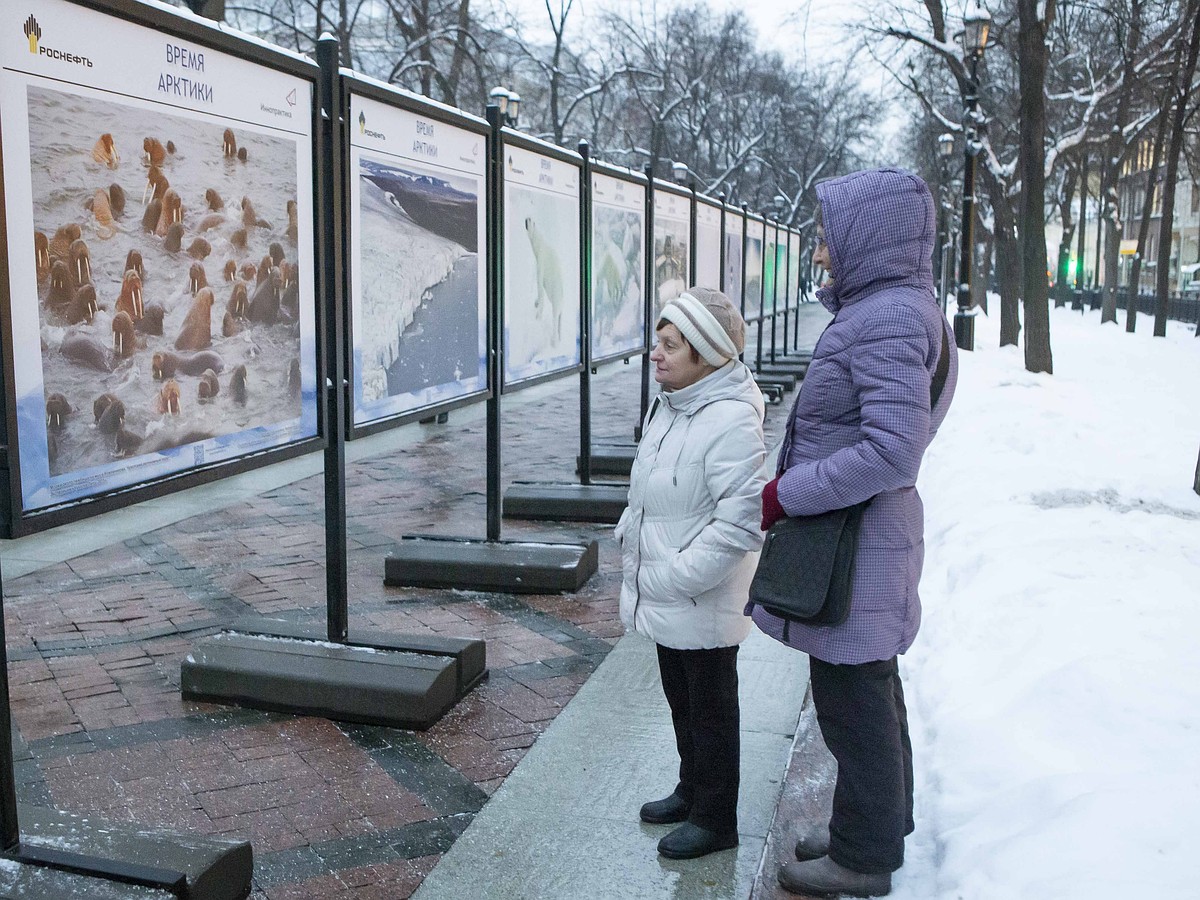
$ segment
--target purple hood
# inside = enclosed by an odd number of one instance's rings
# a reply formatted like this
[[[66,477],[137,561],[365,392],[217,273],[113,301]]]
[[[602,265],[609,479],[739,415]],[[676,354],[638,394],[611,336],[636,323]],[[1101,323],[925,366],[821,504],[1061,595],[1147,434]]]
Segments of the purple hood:
[[[929,188],[919,177],[900,169],[885,168],[855,173],[818,184],[815,190],[822,207],[826,240],[831,258],[833,283],[817,292],[818,299],[833,313],[848,304],[885,289],[901,287],[924,289],[933,294],[932,254],[936,238],[935,207]]]

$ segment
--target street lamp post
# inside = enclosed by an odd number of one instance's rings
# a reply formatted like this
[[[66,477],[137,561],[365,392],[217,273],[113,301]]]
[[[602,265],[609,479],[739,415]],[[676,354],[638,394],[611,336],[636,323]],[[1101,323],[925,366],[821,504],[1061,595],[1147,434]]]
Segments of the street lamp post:
[[[939,297],[944,315],[947,307],[949,271],[952,265],[953,229],[953,215],[949,177],[949,162],[955,151],[955,140],[951,133],[944,133],[938,137],[938,154],[940,181],[939,190],[939,205],[942,222],[942,227],[940,231],[941,242],[939,260]]]
[[[497,107],[503,124],[509,127],[516,128],[518,124],[521,99],[519,94],[502,86],[496,86],[489,93],[489,106]]]
[[[976,158],[981,149],[978,137],[978,67],[986,47],[991,20],[990,15],[981,7],[974,5],[964,13],[963,47],[968,70],[967,83],[966,107],[963,126],[965,139],[960,261],[957,294],[958,307],[954,322],[956,344],[960,349],[973,350],[974,338],[974,318],[971,312],[971,287],[974,205],[974,181]]]

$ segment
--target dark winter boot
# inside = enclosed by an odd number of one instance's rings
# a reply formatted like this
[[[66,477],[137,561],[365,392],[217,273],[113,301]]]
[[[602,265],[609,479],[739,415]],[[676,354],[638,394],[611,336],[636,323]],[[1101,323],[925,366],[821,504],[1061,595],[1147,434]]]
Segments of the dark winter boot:
[[[797,842],[794,849],[795,856],[798,861],[810,861],[827,855],[829,848],[829,842],[828,831],[818,835],[807,835],[800,838]]]
[[[814,860],[802,862],[786,863],[779,870],[778,881],[785,890],[793,893],[825,897],[834,896],[867,897],[885,896],[891,892],[891,873],[871,874],[855,872],[838,864],[826,855]]]
[[[721,833],[712,831],[689,822],[685,822],[661,840],[658,845],[658,852],[669,859],[689,859],[701,857],[714,852],[738,846],[738,835],[736,831]]]
[[[674,793],[660,800],[645,803],[640,810],[640,819],[644,822],[651,824],[672,824],[686,821],[690,811],[690,805],[676,794]]]

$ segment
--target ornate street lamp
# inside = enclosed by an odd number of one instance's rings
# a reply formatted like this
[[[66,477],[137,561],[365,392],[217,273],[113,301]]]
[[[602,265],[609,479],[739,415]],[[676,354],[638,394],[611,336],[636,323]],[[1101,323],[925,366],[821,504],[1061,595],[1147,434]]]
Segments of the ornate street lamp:
[[[971,5],[964,14],[964,28],[962,33],[964,60],[967,65],[966,106],[963,127],[965,140],[964,155],[963,198],[961,232],[961,248],[957,294],[958,307],[954,322],[956,344],[960,349],[973,350],[974,336],[974,318],[971,314],[971,292],[970,283],[972,270],[974,183],[976,158],[981,149],[977,129],[982,120],[977,111],[978,101],[978,66],[986,49],[991,19],[986,10],[977,5]]]
[[[672,178],[675,183],[682,185],[688,183],[689,173],[689,168],[686,163],[676,161],[672,163]]]
[[[512,128],[517,128],[521,99],[519,94],[502,86],[496,86],[489,93],[489,105],[497,108],[504,124]]]
[[[955,139],[951,133],[943,133],[938,138],[938,159],[940,180],[939,189],[939,212],[942,223],[940,231],[941,242],[939,254],[939,296],[942,308],[945,314],[948,300],[948,281],[953,263],[952,255],[953,243],[953,213],[951,201],[952,196],[949,181],[949,163],[955,152]]]

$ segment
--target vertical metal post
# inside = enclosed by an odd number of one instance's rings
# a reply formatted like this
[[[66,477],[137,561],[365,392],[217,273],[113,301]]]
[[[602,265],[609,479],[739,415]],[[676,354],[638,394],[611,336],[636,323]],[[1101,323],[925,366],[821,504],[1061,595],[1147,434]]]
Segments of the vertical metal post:
[[[957,291],[958,308],[954,320],[954,329],[956,344],[959,349],[973,350],[974,338],[974,317],[970,314],[973,238],[975,162],[978,151],[975,123],[978,96],[978,82],[977,73],[979,58],[975,53],[971,55],[967,97],[967,107],[964,124],[965,142],[965,154],[961,235],[962,239]]]
[[[580,350],[582,365],[580,376],[580,440],[579,471],[581,483],[585,485],[591,484],[591,382],[592,362],[591,343],[592,311],[591,270],[592,266],[591,187],[590,147],[586,140],[580,140],[577,148],[583,162],[580,174],[580,286],[581,308],[580,334],[581,345]]]
[[[698,225],[697,221],[698,211],[696,182],[690,179],[689,184],[690,199],[689,208],[689,258],[687,287],[697,284],[698,261],[697,256]]]
[[[1101,163],[1098,196],[1098,204],[1100,208],[1100,212],[1097,218],[1096,239],[1096,248],[1091,286],[1093,290],[1099,290],[1101,283],[1101,260],[1103,249],[1103,237],[1105,222],[1103,214],[1105,199],[1102,193],[1106,178],[1107,162],[1101,152]]]
[[[747,207],[742,203],[742,229],[741,281],[739,304],[739,309],[744,321],[746,313],[746,286],[747,264],[746,259],[749,239],[748,230]],[[738,357],[744,361],[745,350]]]
[[[1082,293],[1084,278],[1083,274],[1085,257],[1085,237],[1087,218],[1086,207],[1088,196],[1089,165],[1090,155],[1084,150],[1081,171],[1079,232],[1077,246],[1077,260],[1075,269],[1073,302],[1071,307],[1080,311],[1085,309]]]
[[[720,192],[717,198],[720,203],[719,229],[720,237],[718,252],[719,256],[719,265],[718,288],[724,293],[726,289],[725,269],[726,261],[726,234],[725,229],[726,207],[726,193]]]
[[[326,441],[324,456],[327,615],[327,635],[330,642],[345,643],[348,630],[348,598],[345,465],[345,437],[349,387],[345,348],[346,332],[343,275],[342,184],[343,158],[342,102],[339,74],[339,40],[327,32],[317,41],[319,126],[317,172],[317,217],[320,261],[317,301],[322,327],[323,358],[317,379],[323,386]]]
[[[647,179],[645,210],[646,231],[645,236],[645,265],[643,282],[645,294],[644,301],[644,351],[642,355],[641,375],[640,412],[638,421],[634,429],[634,441],[640,441],[642,433],[642,424],[648,412],[650,391],[650,361],[649,354],[653,345],[655,294],[654,191],[654,164],[647,164],[644,171]]]
[[[793,235],[790,229],[785,229],[787,242],[784,253],[785,273],[784,287],[783,332],[784,344],[783,353],[787,354],[787,344],[789,333],[791,282],[792,275],[790,267]],[[772,350],[772,360],[774,363],[774,340]]]
[[[502,516],[501,463],[501,401],[503,374],[503,249],[501,237],[503,226],[503,118],[497,105],[487,105],[486,118],[491,127],[488,162],[489,168],[487,190],[488,197],[487,246],[488,251],[487,286],[489,383],[490,389],[486,412],[486,534],[489,542],[500,541]]]
[[[773,280],[772,285],[772,304],[771,339],[769,357],[772,364],[776,363],[776,350],[775,346],[777,338],[776,325],[778,314],[778,308],[780,273],[779,261],[780,257],[779,252],[780,227],[776,221],[775,226],[774,257],[772,261]],[[786,256],[786,244],[785,246],[785,258]]]
[[[759,303],[756,342],[756,359],[754,369],[756,373],[761,371],[763,351],[763,337],[765,306],[766,229],[766,218],[764,214],[764,227],[760,243],[761,249],[759,280]]]

